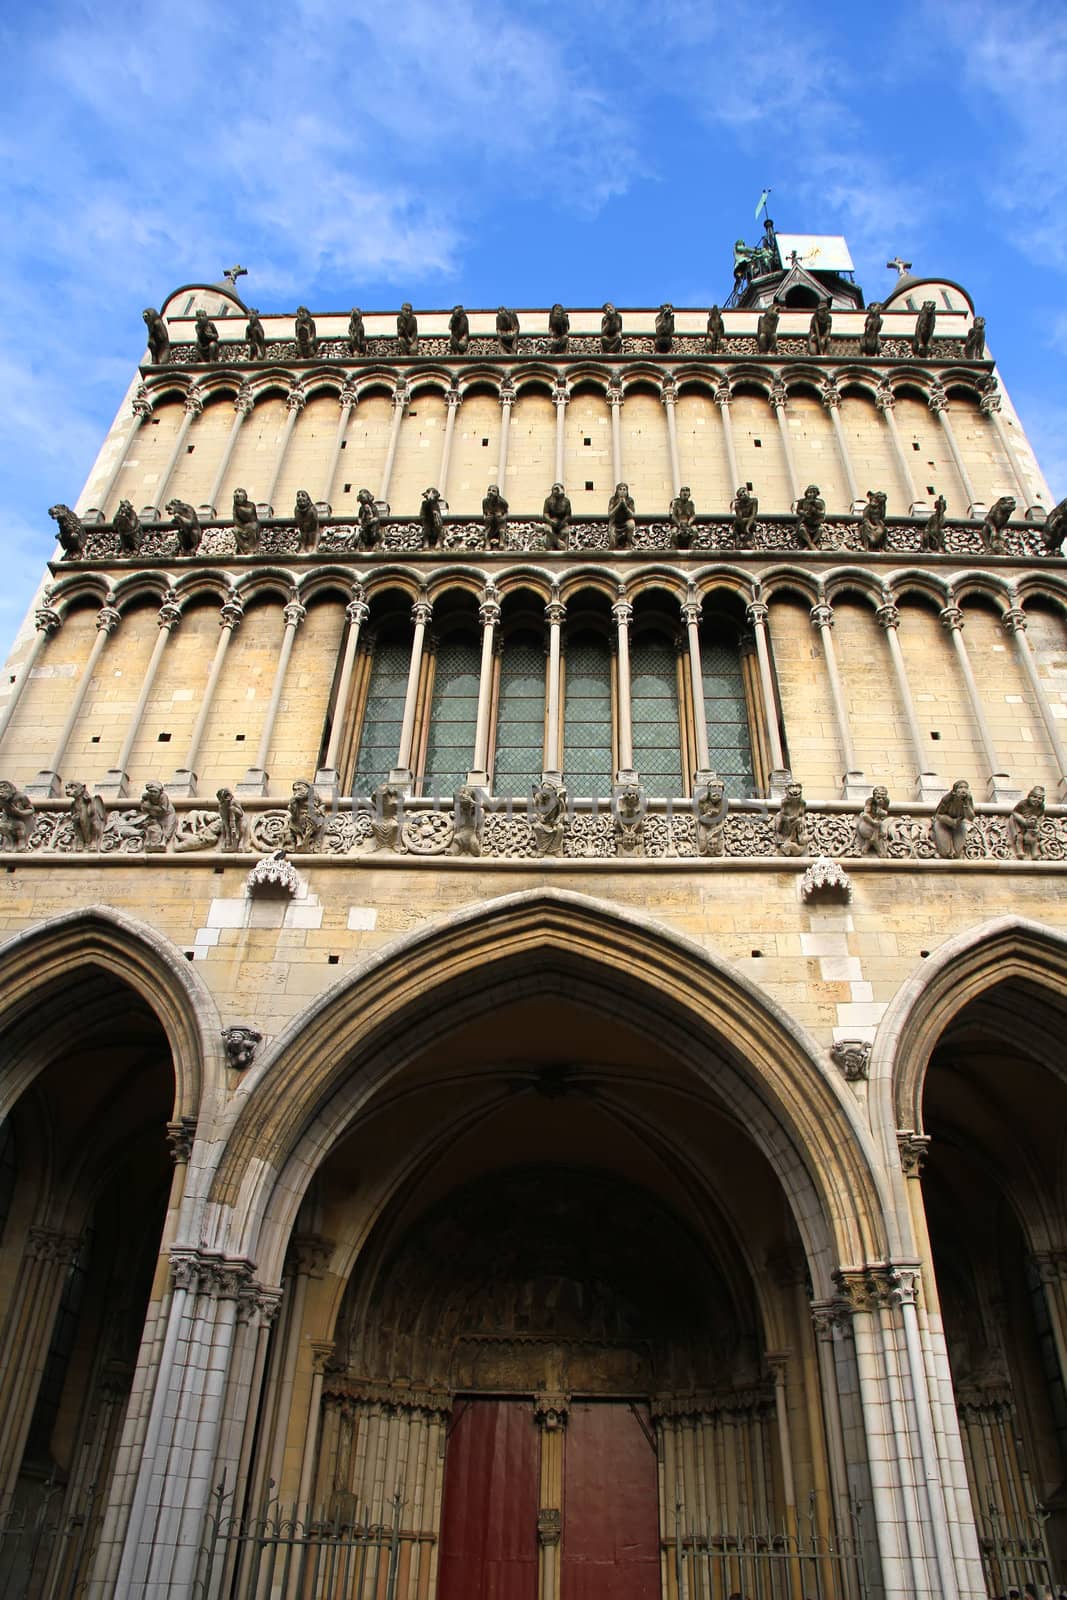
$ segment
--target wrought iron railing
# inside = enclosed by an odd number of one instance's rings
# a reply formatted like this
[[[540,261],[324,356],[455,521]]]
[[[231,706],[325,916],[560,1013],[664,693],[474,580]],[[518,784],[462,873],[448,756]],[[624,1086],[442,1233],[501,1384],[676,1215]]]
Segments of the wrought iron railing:
[[[67,1499],[66,1486],[51,1479],[34,1500],[19,1498],[0,1511],[0,1600],[72,1600],[83,1592],[92,1558],[96,1521],[96,1496],[93,1484],[73,1506]]]
[[[727,1600],[740,1595],[746,1600],[865,1600],[869,1592],[858,1529],[843,1538],[819,1531],[813,1514],[803,1518],[798,1511],[788,1524],[784,1519],[776,1531],[739,1526],[729,1529],[709,1523],[704,1533],[684,1534],[678,1516],[673,1539],[664,1541],[670,1600]]]

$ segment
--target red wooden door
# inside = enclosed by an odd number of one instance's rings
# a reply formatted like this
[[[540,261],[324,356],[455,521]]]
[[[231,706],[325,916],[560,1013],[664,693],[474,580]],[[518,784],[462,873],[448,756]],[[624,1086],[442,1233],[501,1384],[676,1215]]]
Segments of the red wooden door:
[[[660,1600],[657,1462],[646,1408],[610,1402],[577,1402],[570,1405],[565,1436],[563,1525],[561,1547],[561,1600]]]
[[[446,1455],[437,1600],[537,1600],[538,1582],[537,1516],[539,1481],[539,1434],[530,1402],[474,1400],[458,1401],[449,1434]]]

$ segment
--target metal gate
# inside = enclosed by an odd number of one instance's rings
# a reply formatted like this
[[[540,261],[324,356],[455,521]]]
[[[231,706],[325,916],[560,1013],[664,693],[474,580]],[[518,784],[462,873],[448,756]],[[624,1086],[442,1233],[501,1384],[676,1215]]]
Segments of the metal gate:
[[[857,1534],[843,1539],[826,1537],[818,1531],[813,1515],[803,1523],[798,1513],[790,1527],[783,1523],[776,1531],[708,1526],[704,1535],[682,1535],[680,1514],[676,1520],[675,1537],[665,1543],[671,1600],[727,1600],[740,1595],[746,1600],[867,1600],[868,1585]]]
[[[34,1502],[14,1502],[0,1511],[0,1600],[71,1600],[83,1590],[92,1552],[95,1519],[96,1487],[91,1485],[79,1503],[72,1507],[67,1501],[67,1486],[50,1479]]]

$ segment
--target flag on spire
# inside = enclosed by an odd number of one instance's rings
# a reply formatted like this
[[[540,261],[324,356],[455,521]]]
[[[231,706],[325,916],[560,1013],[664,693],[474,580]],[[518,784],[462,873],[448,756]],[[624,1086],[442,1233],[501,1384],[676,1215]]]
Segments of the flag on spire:
[[[771,189],[763,189],[761,196],[755,211],[755,219],[759,220],[760,213],[766,206]]]

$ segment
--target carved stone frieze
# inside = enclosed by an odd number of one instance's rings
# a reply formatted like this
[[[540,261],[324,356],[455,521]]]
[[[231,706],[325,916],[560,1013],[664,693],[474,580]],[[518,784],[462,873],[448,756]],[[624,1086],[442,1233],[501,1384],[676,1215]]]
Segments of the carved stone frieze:
[[[875,1264],[856,1269],[840,1269],[832,1274],[844,1302],[852,1313],[871,1312],[897,1304],[898,1274],[896,1269],[886,1264]]]
[[[176,1246],[170,1252],[172,1282],[175,1288],[215,1299],[243,1300],[251,1289],[257,1289],[252,1277],[253,1265],[248,1259],[225,1257],[218,1253]]]

